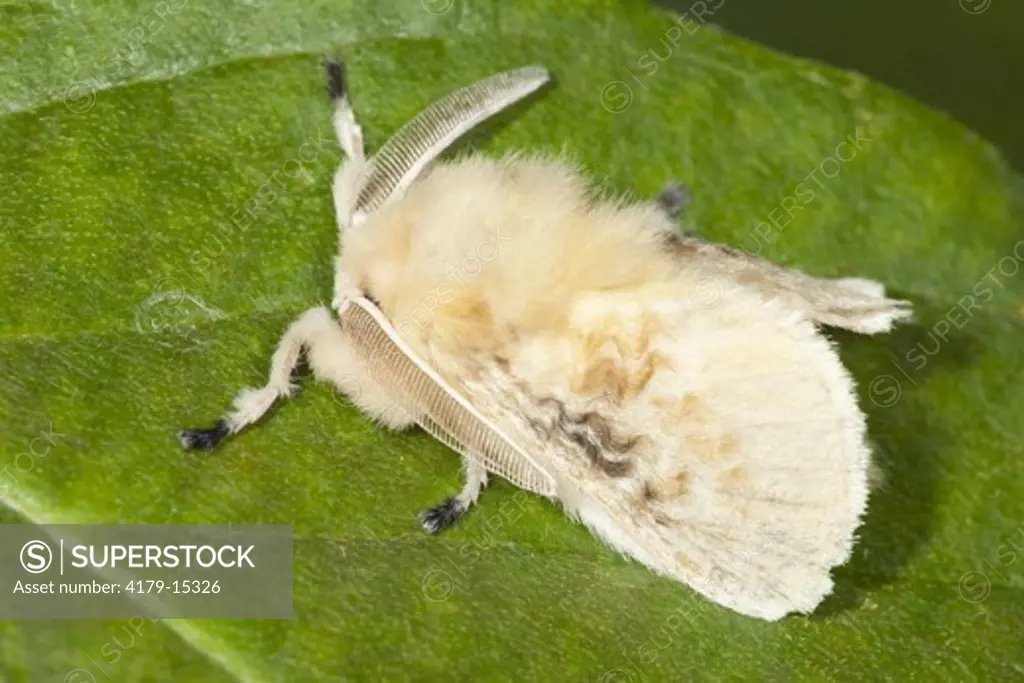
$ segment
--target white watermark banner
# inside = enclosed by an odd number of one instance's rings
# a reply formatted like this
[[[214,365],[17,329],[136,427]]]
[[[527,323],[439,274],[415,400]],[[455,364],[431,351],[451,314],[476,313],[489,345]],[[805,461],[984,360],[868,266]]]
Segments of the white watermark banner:
[[[219,618],[293,618],[292,571],[293,538],[291,525],[56,525],[0,524],[0,619]]]

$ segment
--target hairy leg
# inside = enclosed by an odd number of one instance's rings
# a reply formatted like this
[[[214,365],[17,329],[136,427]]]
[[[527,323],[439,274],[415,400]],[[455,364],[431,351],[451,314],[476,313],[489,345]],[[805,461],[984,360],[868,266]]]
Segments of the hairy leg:
[[[341,163],[335,174],[332,186],[332,192],[340,241],[346,231],[362,222],[366,217],[355,211],[356,203],[368,170],[361,127],[357,120],[349,98],[345,66],[339,59],[331,58],[324,61],[328,92],[334,106],[333,125],[336,137],[347,158]],[[332,307],[339,311],[343,301],[358,293],[341,270],[336,269]]]
[[[181,430],[179,434],[183,447],[189,450],[208,450],[215,447],[228,436],[259,420],[278,398],[290,396],[294,390],[291,375],[304,348],[308,349],[310,364],[316,377],[332,382],[339,389],[351,397],[359,407],[387,426],[398,429],[409,426],[413,419],[390,401],[355,360],[342,331],[326,307],[317,307],[307,311],[291,324],[279,343],[273,356],[267,384],[260,389],[244,388],[234,400],[234,410],[228,413],[211,428]]]
[[[327,307],[319,308],[317,327],[309,342],[307,354],[311,370],[317,379],[330,382],[340,391],[349,397],[359,409],[389,429],[402,430],[413,425],[414,417],[391,399],[358,360],[344,332]]]
[[[466,474],[466,484],[459,494],[449,497],[440,505],[422,512],[420,518],[423,528],[429,533],[436,533],[450,526],[464,514],[478,498],[481,491],[487,482],[487,473],[485,468],[474,460],[464,459]]]
[[[344,64],[336,59],[327,59],[325,65],[328,92],[334,105],[333,127],[340,146],[347,157],[338,168],[333,181],[333,196],[337,222],[341,233],[359,223],[363,217],[356,215],[354,209],[367,169],[362,129],[356,117],[350,101]]]

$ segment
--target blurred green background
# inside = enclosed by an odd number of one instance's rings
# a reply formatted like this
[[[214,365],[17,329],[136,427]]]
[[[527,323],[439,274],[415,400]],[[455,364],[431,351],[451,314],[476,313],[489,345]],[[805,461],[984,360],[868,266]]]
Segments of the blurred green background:
[[[781,51],[862,72],[955,117],[999,147],[1018,171],[1024,167],[1024,1],[1011,0],[831,0],[822,3],[803,0],[726,0],[713,14],[712,22],[732,32]],[[683,13],[691,9],[695,0],[662,0],[656,3]],[[707,0],[709,8],[719,0]]]

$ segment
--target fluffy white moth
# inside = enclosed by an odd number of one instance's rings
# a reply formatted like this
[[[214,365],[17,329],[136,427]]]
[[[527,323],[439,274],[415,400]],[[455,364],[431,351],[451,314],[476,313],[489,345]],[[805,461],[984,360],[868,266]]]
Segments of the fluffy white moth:
[[[869,449],[852,379],[817,325],[831,325],[873,335],[911,316],[908,302],[887,299],[882,284],[858,278],[821,279],[676,231],[672,217],[681,195],[672,187],[657,200],[632,203],[603,199],[576,168],[561,159],[515,155],[497,160],[474,154],[449,163],[436,160],[440,152],[473,126],[545,85],[549,74],[537,65],[502,73],[447,95],[407,124],[373,157],[367,160],[339,61],[326,62],[336,133],[346,155],[332,186],[341,241],[333,308],[311,308],[289,327],[275,353],[266,387],[241,391],[232,410],[213,428],[181,431],[185,448],[209,448],[261,417],[277,399],[292,393],[291,372],[304,348],[315,377],[332,382],[368,414],[394,430],[419,424],[464,456],[467,481],[461,492],[421,516],[426,530],[434,532],[453,522],[477,499],[489,471],[559,503],[613,548],[741,613],[766,619],[813,610],[832,589],[831,568],[848,561],[868,496]]]

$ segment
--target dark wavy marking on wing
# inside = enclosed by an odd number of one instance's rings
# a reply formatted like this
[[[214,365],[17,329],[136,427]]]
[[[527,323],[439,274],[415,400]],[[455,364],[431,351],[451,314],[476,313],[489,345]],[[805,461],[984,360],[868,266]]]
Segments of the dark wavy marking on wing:
[[[563,402],[550,396],[537,402],[551,416],[546,425],[539,420],[533,420],[533,427],[549,438],[567,440],[579,447],[593,465],[608,476],[617,478],[629,476],[634,470],[633,461],[628,459],[615,459],[607,457],[609,453],[621,456],[627,456],[639,441],[639,437],[624,438],[616,434],[608,420],[597,411],[571,412]]]

